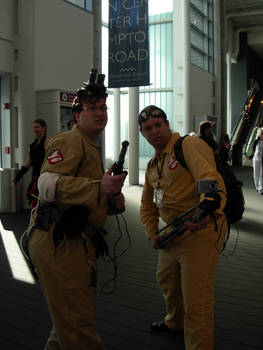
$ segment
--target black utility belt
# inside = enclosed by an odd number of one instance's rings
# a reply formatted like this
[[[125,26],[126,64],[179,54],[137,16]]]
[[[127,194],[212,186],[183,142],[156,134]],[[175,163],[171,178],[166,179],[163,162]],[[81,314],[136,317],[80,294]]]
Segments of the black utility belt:
[[[56,224],[56,230],[63,231],[65,235],[71,238],[76,236],[83,232],[88,222],[90,211],[87,206],[77,205],[65,210],[63,214],[60,217]],[[40,229],[48,231],[52,225],[56,220],[54,217],[55,205],[44,202],[39,204],[36,210],[37,216],[36,214],[35,225]]]

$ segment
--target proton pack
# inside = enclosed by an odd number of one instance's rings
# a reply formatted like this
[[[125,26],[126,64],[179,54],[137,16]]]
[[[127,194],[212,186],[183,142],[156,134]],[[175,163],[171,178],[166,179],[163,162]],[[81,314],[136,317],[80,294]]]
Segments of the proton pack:
[[[82,103],[90,100],[92,103],[102,98],[102,99],[106,99],[108,95],[106,91],[106,88],[104,84],[105,75],[103,74],[98,74],[98,77],[97,74],[97,69],[92,68],[90,74],[90,76],[88,82],[84,82],[80,89],[77,90],[76,95],[72,103],[72,108],[73,114],[76,110],[79,114],[82,109]],[[96,75],[97,76],[97,82],[96,79]]]
[[[239,221],[242,219],[244,210],[244,198],[242,190],[242,182],[238,181],[234,173],[229,165],[221,160],[220,156],[215,156],[215,161],[217,170],[222,177],[224,181],[226,189],[226,195],[227,199],[224,211],[230,228],[230,225]],[[184,158],[182,147],[182,143],[186,136],[179,138],[174,147],[175,156],[181,165],[187,170],[189,169]]]

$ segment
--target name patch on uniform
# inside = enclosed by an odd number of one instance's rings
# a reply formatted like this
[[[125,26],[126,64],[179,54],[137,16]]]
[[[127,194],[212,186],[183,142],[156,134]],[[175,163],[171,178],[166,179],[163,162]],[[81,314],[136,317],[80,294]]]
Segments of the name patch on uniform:
[[[177,168],[179,164],[178,159],[177,161],[176,156],[173,155],[173,157],[172,155],[168,161],[168,168],[171,170],[173,170]]]
[[[53,151],[51,154],[48,155],[48,163],[51,164],[55,164],[63,160],[63,157],[60,151],[58,150]]]

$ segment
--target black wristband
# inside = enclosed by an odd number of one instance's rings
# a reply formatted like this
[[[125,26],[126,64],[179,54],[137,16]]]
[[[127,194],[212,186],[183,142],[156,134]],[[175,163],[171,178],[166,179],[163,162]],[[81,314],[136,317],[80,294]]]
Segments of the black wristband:
[[[22,166],[17,175],[15,179],[14,178],[14,182],[19,182],[20,180],[29,169],[29,168]]]

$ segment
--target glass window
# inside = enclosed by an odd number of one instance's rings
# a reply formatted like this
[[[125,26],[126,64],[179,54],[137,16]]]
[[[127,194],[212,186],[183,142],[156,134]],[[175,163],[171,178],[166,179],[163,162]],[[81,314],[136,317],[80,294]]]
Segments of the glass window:
[[[214,14],[213,8],[213,4],[211,3],[209,3],[208,6],[208,18],[212,20],[213,20]]]
[[[172,12],[173,8],[173,0],[165,0],[161,1],[153,0],[148,0],[149,16],[159,14],[170,12]]]
[[[92,12],[92,0],[85,0],[85,8],[91,12]]]
[[[190,20],[192,25],[202,31],[204,31],[204,20],[203,16],[202,16],[193,9],[190,13]]]
[[[80,7],[84,8],[85,2],[85,0],[67,0],[67,1],[72,3]]]
[[[209,21],[208,26],[208,37],[213,40],[214,33],[213,22],[211,21]]]
[[[198,9],[202,12],[203,12],[204,3],[203,0],[191,0],[191,3]]]
[[[191,63],[203,69],[204,67],[204,55],[198,50],[192,47],[191,50]]]
[[[191,44],[195,46],[201,50],[204,51],[204,35],[199,32],[192,30],[190,34],[191,40]]]
[[[89,11],[92,11],[92,0],[65,0],[75,5],[85,9]]]
[[[213,0],[191,0],[190,14],[191,28],[191,63],[213,74],[214,72],[214,7],[213,9],[214,4]]]

